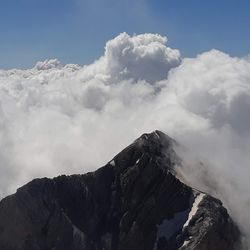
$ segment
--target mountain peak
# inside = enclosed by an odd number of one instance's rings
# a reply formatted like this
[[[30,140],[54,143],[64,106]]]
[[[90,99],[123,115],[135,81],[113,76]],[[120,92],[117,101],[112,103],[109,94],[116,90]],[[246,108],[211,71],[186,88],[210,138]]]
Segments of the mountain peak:
[[[0,250],[32,250],[38,249],[45,250],[49,249],[60,250],[104,250],[174,250],[178,249],[195,250],[236,250],[235,244],[239,239],[239,231],[220,201],[208,195],[193,189],[182,182],[175,175],[174,169],[179,158],[174,150],[175,141],[160,131],[155,131],[148,134],[144,134],[123,150],[103,167],[94,172],[82,175],[60,176],[52,179],[44,178],[35,180],[18,189],[17,193],[4,199],[0,203]]]

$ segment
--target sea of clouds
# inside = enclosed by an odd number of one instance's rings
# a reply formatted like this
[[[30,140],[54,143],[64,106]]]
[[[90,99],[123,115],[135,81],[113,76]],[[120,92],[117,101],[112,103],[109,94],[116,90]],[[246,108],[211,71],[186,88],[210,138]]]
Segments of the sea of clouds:
[[[82,66],[71,64],[63,65],[56,59],[39,62],[32,69],[22,70],[0,70],[0,198],[15,191],[17,187],[36,177],[48,176],[49,177],[61,174],[84,173],[95,169],[103,165],[122,149],[143,133],[159,129],[176,139],[181,144],[188,150],[179,150],[185,162],[183,171],[186,177],[195,187],[211,193],[221,199],[246,236],[246,245],[250,230],[250,70],[250,56],[242,58],[233,57],[218,50],[212,50],[198,55],[194,58],[181,58],[180,51],[167,47],[167,38],[156,34],[130,35],[123,33],[107,42],[103,56],[90,65]]]

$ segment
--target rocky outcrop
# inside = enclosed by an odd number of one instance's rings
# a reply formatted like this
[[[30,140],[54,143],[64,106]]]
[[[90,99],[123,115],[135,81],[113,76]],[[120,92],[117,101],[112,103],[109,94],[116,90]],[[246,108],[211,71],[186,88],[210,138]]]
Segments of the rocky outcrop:
[[[16,193],[2,200],[0,204],[0,250],[126,250],[172,250],[176,249],[189,250],[233,250],[239,238],[239,232],[220,201],[204,193],[193,189],[178,179],[176,174],[175,167],[179,161],[173,147],[176,142],[159,131],[143,135],[111,160],[108,164],[94,172],[82,175],[60,176],[53,179],[36,179],[18,189]]]

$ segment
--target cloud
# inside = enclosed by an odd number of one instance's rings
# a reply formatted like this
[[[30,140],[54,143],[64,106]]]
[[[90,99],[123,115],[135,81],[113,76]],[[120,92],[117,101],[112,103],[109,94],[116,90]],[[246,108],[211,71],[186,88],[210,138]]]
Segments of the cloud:
[[[113,79],[126,79],[131,78],[136,81],[142,79],[152,83],[166,78],[168,71],[172,68],[179,65],[180,61],[180,54],[178,50],[174,50],[166,46],[167,38],[159,35],[149,34],[139,35],[130,37],[127,33],[123,33],[106,44],[104,59],[105,59],[107,70]]]
[[[167,47],[167,37],[153,34],[131,35],[123,33],[107,42],[103,56],[93,63],[82,67],[74,64],[64,65],[55,59],[37,63],[34,68],[25,70],[0,70],[0,196],[12,193],[19,186],[35,177],[50,176],[61,174],[83,173],[93,170],[109,161],[112,157],[142,133],[160,129],[176,139],[190,150],[179,150],[185,162],[183,170],[187,179],[194,185],[203,190],[207,190],[223,200],[235,220],[239,223],[249,239],[250,225],[249,211],[250,197],[250,186],[248,181],[250,160],[250,120],[249,116],[250,104],[250,62],[248,57],[242,58],[232,57],[220,51],[212,50],[199,55],[195,58],[181,58],[179,51]],[[199,164],[202,159],[203,165]]]
[[[167,77],[169,70],[179,65],[181,60],[179,51],[175,49],[172,49],[166,46],[167,38],[156,34],[146,34],[134,36],[130,36],[125,33],[121,33],[120,35],[106,43],[104,56],[93,64],[85,67],[82,73],[83,80],[87,80],[97,78],[107,82],[109,84],[114,84],[123,80],[131,79],[135,82],[140,80],[144,80],[152,84]]]
[[[249,214],[250,204],[250,188],[248,176],[250,175],[250,168],[249,170],[250,158],[249,154],[250,148],[250,121],[249,117],[250,105],[250,65],[249,61],[243,58],[233,58],[226,54],[216,50],[212,50],[191,59],[183,59],[182,64],[177,68],[172,70],[167,80],[166,88],[159,96],[162,106],[167,96],[171,96],[174,100],[172,105],[177,106],[175,114],[179,118],[175,118],[174,123],[176,127],[171,130],[179,142],[186,146],[190,151],[182,150],[180,152],[184,161],[184,176],[189,179],[191,184],[220,198],[229,210],[231,214],[241,227],[246,236],[245,241],[246,245],[244,249],[248,249],[250,245],[250,218]],[[164,106],[165,110],[170,107]],[[201,160],[204,164],[199,164]]]
[[[210,121],[212,126],[219,129],[226,125],[228,125],[238,133],[250,133],[250,121],[248,113],[250,109],[250,103],[249,99],[250,93],[250,73],[249,75],[250,65],[248,60],[237,58],[232,58],[228,55],[216,50],[212,50],[212,51],[204,53],[193,59],[184,59],[182,65],[178,68],[176,74],[174,71],[169,79],[172,83],[171,86],[176,93],[179,102],[185,109]]]
[[[34,68],[34,69],[41,70],[47,70],[55,68],[61,67],[60,61],[57,59],[52,59],[50,60],[46,60],[41,62],[37,62]]]

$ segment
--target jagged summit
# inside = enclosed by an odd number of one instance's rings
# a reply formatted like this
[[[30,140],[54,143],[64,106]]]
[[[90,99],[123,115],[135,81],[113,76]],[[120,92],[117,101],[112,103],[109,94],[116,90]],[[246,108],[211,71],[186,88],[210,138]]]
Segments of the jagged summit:
[[[94,172],[82,175],[60,176],[52,179],[44,178],[35,180],[18,189],[16,194],[7,197],[0,202],[0,250],[45,250],[49,249],[58,250],[166,250],[184,249],[189,250],[233,250],[239,238],[239,232],[220,201],[208,195],[195,190],[176,178],[174,169],[179,160],[173,146],[176,142],[159,130],[152,133],[143,135],[122,151],[103,167]]]
[[[173,170],[173,166],[179,162],[178,156],[176,154],[173,148],[173,144],[178,144],[170,137],[160,131],[157,130],[151,133],[146,133],[142,135],[131,144],[114,157],[110,163],[111,165],[115,165],[115,164],[119,167],[121,171],[125,168],[125,169],[134,165],[139,164],[139,161],[147,158],[151,161],[155,163],[160,167],[168,168]],[[163,165],[163,161],[167,161],[164,163]]]

